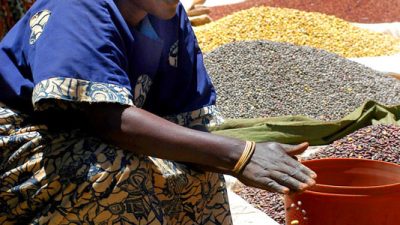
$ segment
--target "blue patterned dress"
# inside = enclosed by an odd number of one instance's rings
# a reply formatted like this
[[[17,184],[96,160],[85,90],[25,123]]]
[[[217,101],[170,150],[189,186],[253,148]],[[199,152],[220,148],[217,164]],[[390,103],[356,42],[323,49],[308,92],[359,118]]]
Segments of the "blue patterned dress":
[[[86,1],[78,0],[38,0],[20,21],[5,37],[0,44],[0,224],[219,224],[232,224],[223,175],[195,170],[186,165],[166,160],[136,154],[108,144],[76,127],[55,129],[50,129],[45,119],[37,120],[35,116],[37,112],[58,112],[53,115],[61,115],[65,112],[80,112],[82,104],[94,103],[117,104],[139,107],[183,126],[208,125],[219,121],[215,105],[215,92],[203,65],[201,53],[182,5],[178,7],[176,16],[170,20],[160,20],[150,15],[143,20],[138,28],[127,26],[113,0]]]

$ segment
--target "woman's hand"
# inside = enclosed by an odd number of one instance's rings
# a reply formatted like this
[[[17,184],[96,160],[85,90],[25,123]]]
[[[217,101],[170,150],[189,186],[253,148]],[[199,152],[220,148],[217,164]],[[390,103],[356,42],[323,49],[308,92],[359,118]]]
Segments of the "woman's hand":
[[[240,174],[234,174],[238,179],[246,185],[274,192],[286,194],[290,192],[298,192],[303,191],[315,184],[316,175],[313,171],[306,167],[292,157],[303,152],[307,149],[309,143],[304,143],[297,145],[289,145],[272,142],[267,142],[265,143],[257,143],[255,151],[251,159]]]

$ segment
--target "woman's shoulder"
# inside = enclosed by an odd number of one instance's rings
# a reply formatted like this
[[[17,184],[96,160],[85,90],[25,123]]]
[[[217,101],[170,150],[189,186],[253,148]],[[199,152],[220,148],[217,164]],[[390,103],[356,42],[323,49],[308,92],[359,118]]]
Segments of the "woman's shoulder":
[[[118,8],[113,0],[38,0],[26,14],[26,20],[30,28],[32,28],[32,23],[36,22],[44,22],[40,19],[44,14],[46,17],[47,30],[58,31],[67,29],[70,31],[75,33],[84,32],[89,32],[89,33],[95,29],[100,29],[104,31],[111,31],[115,29],[123,29],[128,30],[125,25],[125,22]]]
[[[30,9],[27,14],[33,15],[38,12],[45,10],[55,13],[62,13],[64,15],[70,14],[74,14],[90,16],[96,16],[92,19],[101,19],[109,16],[113,13],[119,13],[118,9],[115,4],[114,0],[94,0],[96,1],[88,0],[37,0]],[[81,22],[87,22],[86,20]]]

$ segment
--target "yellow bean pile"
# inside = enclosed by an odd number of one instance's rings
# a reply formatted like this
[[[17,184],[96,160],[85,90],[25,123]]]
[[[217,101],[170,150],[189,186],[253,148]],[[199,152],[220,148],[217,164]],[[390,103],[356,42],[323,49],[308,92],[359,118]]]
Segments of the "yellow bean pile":
[[[359,57],[389,55],[395,53],[400,52],[400,40],[390,35],[373,32],[360,28],[355,27],[348,22],[333,16],[329,16],[321,13],[307,12],[291,9],[267,7],[256,7],[249,9],[240,11],[208,24],[194,28],[200,46],[203,52],[207,52],[211,51],[221,45],[235,41],[252,40],[268,40],[278,42],[285,42],[303,46],[303,45],[326,50],[330,52],[338,54],[345,57]]]

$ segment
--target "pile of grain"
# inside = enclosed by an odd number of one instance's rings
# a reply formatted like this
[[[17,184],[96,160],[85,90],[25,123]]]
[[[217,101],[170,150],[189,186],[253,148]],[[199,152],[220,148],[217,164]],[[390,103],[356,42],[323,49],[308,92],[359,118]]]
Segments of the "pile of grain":
[[[336,17],[323,14],[306,12],[292,9],[264,7],[256,7],[232,14],[214,22],[198,27],[194,29],[201,48],[205,53],[213,50],[219,46],[236,41],[247,40],[266,40],[290,43],[303,46],[309,46],[321,49],[347,57],[359,57],[388,55],[399,52],[400,41],[390,35],[372,32],[364,29],[358,28],[343,20]]]
[[[400,82],[364,66],[331,53],[317,49],[267,41],[252,41],[248,42],[238,42],[225,45],[205,55],[204,62],[218,94],[217,103],[224,117],[231,118],[252,118],[291,115],[302,115],[323,120],[332,120],[339,119],[351,112],[368,100],[372,100],[389,105],[395,105],[400,103]]]

